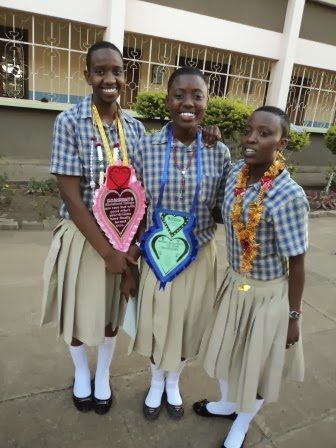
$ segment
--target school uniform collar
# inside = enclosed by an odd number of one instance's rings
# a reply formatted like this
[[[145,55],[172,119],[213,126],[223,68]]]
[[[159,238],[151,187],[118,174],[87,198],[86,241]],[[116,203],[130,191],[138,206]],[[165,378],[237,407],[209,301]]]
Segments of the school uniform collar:
[[[78,111],[79,117],[84,119],[88,118],[92,118],[92,113],[91,109],[92,101],[92,95],[87,95],[78,105]]]
[[[276,196],[285,186],[291,180],[290,175],[286,168],[273,180],[273,181],[271,190],[266,191],[266,193],[267,197],[272,198]]]
[[[169,128],[172,124],[172,121],[170,121],[158,132],[153,134],[152,141],[153,144],[156,145],[166,144],[168,140],[168,136]],[[203,140],[201,145],[202,147],[203,145]]]
[[[91,111],[92,103],[92,95],[88,95],[79,103],[78,108],[80,118],[86,119],[88,118],[92,119],[92,109]],[[119,109],[120,117],[123,125],[125,121],[126,122],[128,123],[132,122],[132,118],[119,107]]]
[[[162,129],[158,132],[153,134],[152,141],[153,144],[158,145],[164,144],[167,143],[168,139],[168,131],[170,126],[172,122],[170,122],[163,126]]]
[[[278,194],[281,189],[287,184],[290,179],[290,175],[286,168],[273,180],[273,181],[271,189],[267,190],[265,195],[269,198],[271,198]],[[257,191],[259,191],[260,187],[260,181],[257,182],[246,187],[249,189],[253,189]],[[243,159],[241,161],[240,159],[239,170],[237,171],[240,171],[245,163]]]

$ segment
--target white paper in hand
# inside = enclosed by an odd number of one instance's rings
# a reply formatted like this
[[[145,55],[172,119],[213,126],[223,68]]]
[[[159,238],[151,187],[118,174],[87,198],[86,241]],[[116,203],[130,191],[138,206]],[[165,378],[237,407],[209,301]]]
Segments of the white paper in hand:
[[[136,334],[137,311],[137,299],[133,297],[130,297],[127,303],[126,311],[123,324],[123,330],[129,335],[131,339],[134,339]]]

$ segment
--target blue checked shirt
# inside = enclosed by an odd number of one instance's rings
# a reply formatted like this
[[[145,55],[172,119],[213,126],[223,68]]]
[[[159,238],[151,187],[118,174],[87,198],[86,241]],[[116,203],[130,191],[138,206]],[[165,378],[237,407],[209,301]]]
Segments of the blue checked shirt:
[[[53,146],[51,160],[50,173],[58,175],[79,176],[80,180],[81,196],[87,208],[91,211],[93,199],[92,190],[90,186],[91,176],[91,168],[90,164],[91,150],[91,139],[95,138],[92,164],[93,178],[96,183],[96,187],[98,187],[99,175],[99,163],[95,144],[99,143],[103,146],[98,129],[93,129],[91,109],[92,100],[90,95],[83,99],[80,103],[58,115],[55,122],[53,138]],[[121,118],[122,124],[124,131],[129,158],[131,159],[136,148],[139,140],[145,132],[144,126],[137,120],[122,111]],[[111,150],[115,144],[119,142],[117,130],[114,124],[108,125],[104,124],[105,132],[109,141]],[[63,201],[60,210],[60,216],[69,220],[69,214]],[[105,170],[108,166],[107,157],[103,149],[104,159]]]
[[[230,154],[228,149],[224,144],[219,142],[215,148],[206,148],[202,146],[202,177],[201,186],[196,213],[196,223],[195,234],[201,246],[213,238],[216,229],[216,225],[212,216],[212,211],[216,206],[220,208],[224,197],[224,189],[230,164]],[[175,140],[176,156],[177,165],[174,161],[173,150],[171,152],[168,177],[163,196],[162,207],[181,211],[190,212],[192,207],[196,186],[197,177],[196,160],[196,143],[186,146]],[[152,215],[158,199],[161,177],[163,172],[168,134],[168,129],[166,124],[159,133],[154,133],[143,137],[139,143],[138,149],[134,156],[133,165],[137,173],[138,178],[142,180],[149,204],[147,212],[147,228],[152,224]],[[185,186],[184,195],[181,197],[181,171],[185,169]],[[187,170],[189,157],[192,157],[190,166]]]
[[[286,274],[288,270],[287,261],[288,257],[305,253],[308,246],[308,217],[309,205],[303,189],[291,178],[287,170],[284,170],[273,182],[272,188],[266,192],[264,200],[264,211],[258,227],[256,240],[259,245],[259,252],[253,263],[249,276],[259,280],[270,280]],[[240,265],[241,245],[235,236],[230,217],[231,212],[235,197],[234,190],[238,173],[245,162],[241,160],[232,166],[225,189],[225,196],[222,211],[226,232],[228,263],[235,271],[239,272]],[[256,200],[260,185],[259,182],[248,187],[243,199],[243,219],[245,224],[248,216],[248,206],[251,202]]]

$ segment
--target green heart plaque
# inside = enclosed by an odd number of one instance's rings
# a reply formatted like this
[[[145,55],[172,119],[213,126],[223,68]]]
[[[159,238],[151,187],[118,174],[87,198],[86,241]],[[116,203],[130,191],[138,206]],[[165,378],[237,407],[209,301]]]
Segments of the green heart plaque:
[[[160,216],[162,222],[165,227],[171,236],[174,236],[184,228],[188,221],[188,218],[184,216],[162,213]]]
[[[188,253],[189,245],[185,239],[181,237],[171,237],[163,233],[155,235],[151,242],[151,246],[156,263],[159,268],[164,275],[168,274],[171,271],[180,263],[181,263]]]

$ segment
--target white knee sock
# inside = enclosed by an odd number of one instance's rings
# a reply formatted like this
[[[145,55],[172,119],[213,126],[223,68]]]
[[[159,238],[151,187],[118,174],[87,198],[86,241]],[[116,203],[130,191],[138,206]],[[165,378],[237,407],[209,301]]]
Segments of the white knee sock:
[[[79,346],[74,346],[70,345],[69,349],[75,369],[75,378],[73,390],[74,395],[78,398],[83,398],[88,397],[91,393],[90,372],[88,363],[87,352],[87,345],[83,344]]]
[[[179,379],[186,362],[182,360],[179,369],[175,372],[169,371],[166,375],[166,387],[167,399],[168,403],[172,404],[173,405],[178,406],[182,405],[182,400],[179,389]]]
[[[161,403],[162,397],[164,391],[165,377],[163,369],[158,369],[155,364],[151,363],[151,370],[152,374],[151,385],[146,398],[145,403],[148,407],[155,408],[159,407]]]
[[[240,448],[242,444],[251,422],[256,415],[258,413],[264,402],[264,399],[257,399],[255,403],[253,411],[248,413],[244,412],[239,413],[236,419],[233,423],[229,433],[225,440],[224,445],[227,448]]]
[[[233,402],[228,402],[227,400],[227,396],[228,384],[227,382],[223,380],[219,380],[219,384],[221,393],[221,398],[219,401],[213,402],[208,403],[206,406],[207,409],[210,413],[220,415],[228,415],[234,413],[237,407],[237,404]]]
[[[97,399],[104,400],[111,398],[111,391],[109,382],[110,372],[110,367],[112,360],[116,344],[117,337],[115,336],[113,337],[105,337],[103,342],[98,348],[97,366],[95,376],[95,388],[94,395]]]

